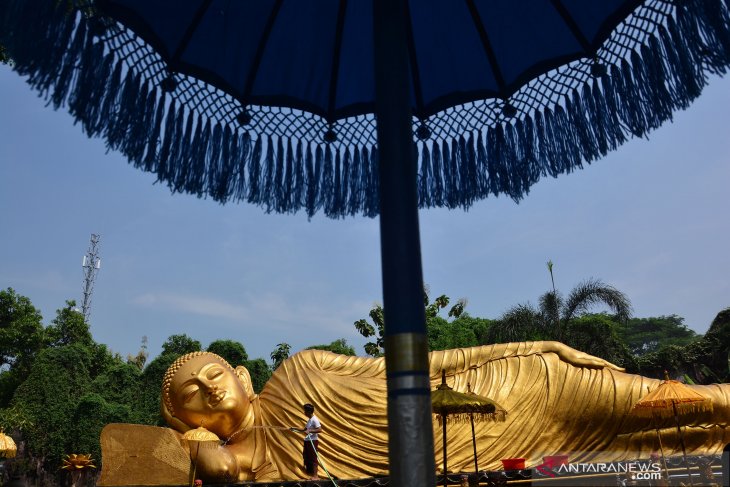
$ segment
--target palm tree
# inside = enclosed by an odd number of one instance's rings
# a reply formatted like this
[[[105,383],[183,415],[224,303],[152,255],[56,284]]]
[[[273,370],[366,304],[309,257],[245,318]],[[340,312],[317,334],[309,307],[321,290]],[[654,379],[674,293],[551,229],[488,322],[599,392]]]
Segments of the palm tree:
[[[592,306],[602,303],[610,308],[619,323],[625,324],[631,316],[632,309],[628,297],[619,290],[596,279],[591,278],[578,284],[570,293],[566,299],[554,289],[540,296],[538,309],[529,303],[519,304],[506,311],[499,320],[492,325],[486,333],[485,340],[489,343],[534,340],[558,340],[570,345],[577,337],[579,330],[574,326],[576,319],[586,314]],[[547,267],[552,271],[550,262]]]

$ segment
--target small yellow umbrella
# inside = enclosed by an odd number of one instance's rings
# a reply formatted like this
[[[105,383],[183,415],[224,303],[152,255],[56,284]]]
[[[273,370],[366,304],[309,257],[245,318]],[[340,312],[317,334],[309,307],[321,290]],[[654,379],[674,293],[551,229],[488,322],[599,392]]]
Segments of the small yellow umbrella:
[[[669,379],[667,371],[665,371],[665,378],[655,390],[650,392],[636,403],[632,410],[637,417],[664,418],[674,417],[690,484],[692,484],[691,473],[687,461],[685,445],[679,419],[680,414],[685,415],[703,411],[712,411],[712,404],[710,400],[683,383]],[[663,449],[661,445],[661,437],[657,425],[657,433],[663,457]]]
[[[432,410],[438,417],[443,429],[443,463],[444,485],[447,485],[447,459],[446,426],[447,422],[464,422],[468,419],[473,422],[475,416],[480,420],[496,420],[500,417],[504,418],[505,411],[492,400],[473,394],[467,394],[454,391],[446,382],[445,370],[442,370],[442,382],[436,390],[431,393]]]
[[[507,413],[505,409],[492,400],[479,395],[471,391],[471,387],[470,383],[467,383],[467,395],[487,401],[492,402],[495,406],[495,412],[490,416],[485,418],[495,421],[505,421]],[[470,413],[470,418],[472,434],[473,451],[474,455],[475,472],[478,476],[479,471],[478,466],[476,445],[476,441],[474,421],[474,417],[473,413]]]
[[[4,434],[0,429],[0,458],[15,458],[17,451],[17,447],[14,441],[11,436]]]
[[[200,427],[186,431],[183,435],[183,444],[187,445],[193,469],[190,481],[190,486],[192,487],[194,483],[196,474],[198,456],[201,446],[204,448],[214,448],[219,445],[220,440],[218,436],[205,428],[201,426]],[[193,460],[192,448],[196,448],[195,459]]]

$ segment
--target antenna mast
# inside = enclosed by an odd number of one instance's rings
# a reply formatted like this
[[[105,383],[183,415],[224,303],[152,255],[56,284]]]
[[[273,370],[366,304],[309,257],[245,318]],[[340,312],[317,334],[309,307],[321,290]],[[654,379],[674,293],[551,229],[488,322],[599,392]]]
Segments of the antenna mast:
[[[93,286],[96,275],[101,266],[101,262],[98,251],[98,244],[100,239],[100,235],[92,234],[90,240],[90,244],[87,253],[83,258],[82,265],[84,276],[83,301],[82,306],[82,312],[85,322],[89,322],[90,313],[91,299],[93,290]]]

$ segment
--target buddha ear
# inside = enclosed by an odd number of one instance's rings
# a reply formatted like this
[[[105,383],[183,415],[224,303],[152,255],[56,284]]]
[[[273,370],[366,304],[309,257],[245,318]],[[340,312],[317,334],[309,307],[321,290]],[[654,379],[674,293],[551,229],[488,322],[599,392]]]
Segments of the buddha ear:
[[[241,382],[245,392],[250,400],[253,400],[256,396],[256,395],[253,389],[252,382],[249,371],[245,367],[241,366],[237,366],[235,369],[235,373]]]
[[[166,423],[172,428],[182,433],[183,433],[191,429],[191,427],[172,415],[167,408],[164,399],[161,402],[161,413]]]

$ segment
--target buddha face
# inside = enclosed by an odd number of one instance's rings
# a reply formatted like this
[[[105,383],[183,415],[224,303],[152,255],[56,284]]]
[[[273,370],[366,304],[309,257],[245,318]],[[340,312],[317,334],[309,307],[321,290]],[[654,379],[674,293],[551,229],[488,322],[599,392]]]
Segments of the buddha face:
[[[250,403],[240,378],[227,363],[215,355],[207,353],[190,358],[179,367],[171,379],[169,389],[169,402],[174,416],[192,428],[203,426],[222,438],[226,438],[246,425],[248,419],[252,414]]]

